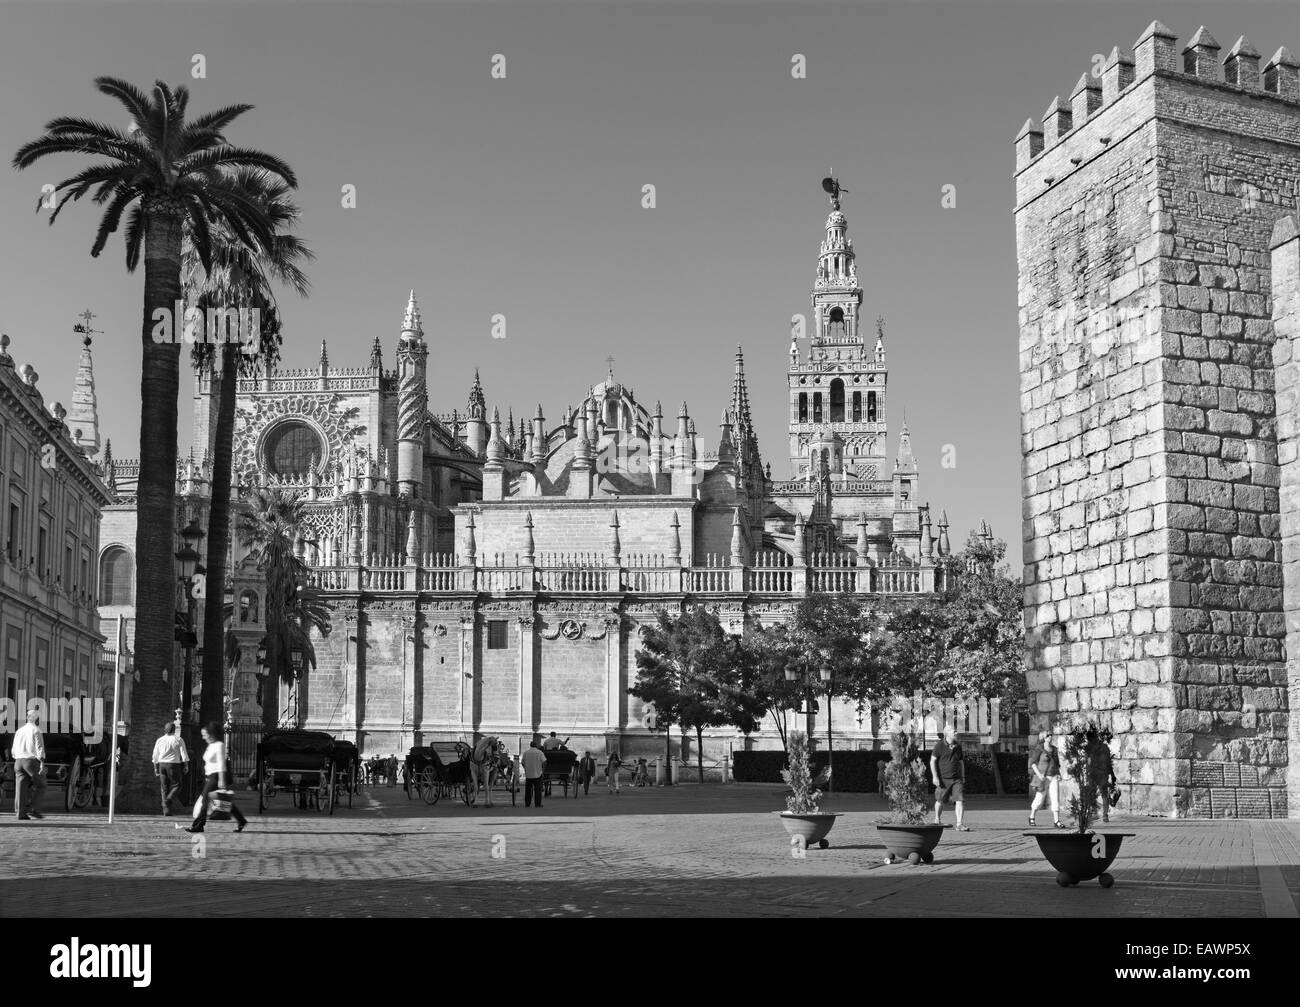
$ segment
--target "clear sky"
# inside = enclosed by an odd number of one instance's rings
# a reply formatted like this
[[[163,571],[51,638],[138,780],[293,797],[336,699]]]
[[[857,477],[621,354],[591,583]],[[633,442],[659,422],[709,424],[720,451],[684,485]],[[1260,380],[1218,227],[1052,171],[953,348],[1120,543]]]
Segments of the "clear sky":
[[[954,545],[985,518],[1019,561],[1020,512],[1016,270],[1012,208],[1013,139],[1021,124],[1070,91],[1095,54],[1131,44],[1154,17],[1186,39],[1204,22],[1225,50],[1244,32],[1267,57],[1282,42],[1300,53],[1300,5],[1261,3],[1026,3],[440,3],[81,3],[0,3],[0,133],[6,161],[54,115],[78,114],[126,125],[120,106],[91,89],[96,74],[190,85],[192,113],[243,100],[258,106],[229,130],[230,140],[279,153],[299,172],[304,234],[317,253],[310,299],[283,296],[287,366],[314,365],[323,338],[334,366],[362,366],[377,334],[390,368],[408,290],[415,287],[430,345],[430,407],[462,410],[477,365],[490,403],[530,416],[539,400],[552,421],[604,375],[611,354],[617,378],[670,413],[685,398],[703,435],[728,403],[735,345],[743,344],[759,443],[777,478],[788,477],[786,370],[791,315],[806,311],[828,204],[818,184],[831,165],[849,192],[843,201],[865,291],[863,318],[886,317],[891,456],[905,408],[920,471],[920,498],[950,513]],[[17,361],[35,365],[46,400],[70,401],[79,340],[69,329],[83,308],[94,310],[102,429],[119,457],[137,456],[141,275],[126,276],[120,237],[96,261],[88,257],[97,217],[90,202],[67,208],[52,229],[33,210],[42,184],[70,175],[86,161],[66,156],[22,173],[0,169],[0,323]],[[357,208],[341,207],[341,187],[357,186]],[[506,316],[506,339],[491,338],[492,315]],[[791,77],[794,54],[807,57],[807,79]],[[194,53],[206,57],[206,79],[190,77]],[[493,55],[506,56],[506,78],[492,79]],[[645,184],[656,186],[657,207],[641,208]],[[955,185],[956,207],[941,206],[942,186]],[[954,446],[955,468],[941,468],[944,445]],[[180,443],[189,444],[188,384]]]

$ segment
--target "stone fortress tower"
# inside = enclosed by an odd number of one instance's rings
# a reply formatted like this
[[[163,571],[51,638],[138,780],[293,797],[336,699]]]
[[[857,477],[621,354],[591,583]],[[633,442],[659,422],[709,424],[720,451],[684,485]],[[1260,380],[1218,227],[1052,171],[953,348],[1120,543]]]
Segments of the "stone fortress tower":
[[[1283,542],[1279,486],[1296,480],[1294,440],[1279,459],[1279,431],[1294,431],[1295,379],[1275,370],[1275,317],[1293,327],[1300,259],[1279,273],[1270,254],[1276,224],[1296,208],[1300,160],[1300,67],[1284,47],[1267,60],[1242,36],[1220,61],[1221,47],[1203,26],[1180,48],[1173,31],[1154,21],[1135,43],[1134,53],[1112,50],[1099,80],[1081,76],[1067,103],[1053,99],[1040,126],[1029,120],[1016,138],[1016,229],[1018,250],[1027,654],[1029,685],[1038,727],[1077,709],[1100,715],[1116,735],[1116,769],[1128,810],[1164,816],[1279,817],[1299,811],[1297,727],[1289,713],[1298,640],[1287,640]],[[1279,226],[1278,261],[1298,256],[1293,224]]]

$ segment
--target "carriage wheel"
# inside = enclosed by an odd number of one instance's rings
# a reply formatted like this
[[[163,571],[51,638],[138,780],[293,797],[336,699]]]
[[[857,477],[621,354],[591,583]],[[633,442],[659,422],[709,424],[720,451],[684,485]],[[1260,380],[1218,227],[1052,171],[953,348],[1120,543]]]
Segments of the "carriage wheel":
[[[94,794],[94,770],[83,766],[76,782],[76,788],[73,798],[73,806],[79,810],[89,807],[92,802]]]
[[[67,770],[64,800],[65,811],[72,812],[76,790],[76,784],[80,775],[81,760],[79,756],[74,756]]]
[[[419,774],[417,788],[422,799],[429,805],[435,805],[441,797],[441,784],[434,774],[432,767],[427,767]]]

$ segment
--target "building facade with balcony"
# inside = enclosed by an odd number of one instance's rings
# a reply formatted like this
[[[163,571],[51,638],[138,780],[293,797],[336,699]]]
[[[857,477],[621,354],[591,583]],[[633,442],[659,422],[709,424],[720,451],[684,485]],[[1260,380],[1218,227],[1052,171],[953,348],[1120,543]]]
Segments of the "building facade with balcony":
[[[112,499],[96,460],[99,444],[89,335],[84,340],[71,413],[59,403],[46,404],[37,385],[39,376],[30,365],[16,366],[10,351],[11,338],[0,335],[0,663],[6,697],[51,700],[92,698],[103,695],[100,666],[104,642],[97,610],[99,598],[99,547],[102,510]]]

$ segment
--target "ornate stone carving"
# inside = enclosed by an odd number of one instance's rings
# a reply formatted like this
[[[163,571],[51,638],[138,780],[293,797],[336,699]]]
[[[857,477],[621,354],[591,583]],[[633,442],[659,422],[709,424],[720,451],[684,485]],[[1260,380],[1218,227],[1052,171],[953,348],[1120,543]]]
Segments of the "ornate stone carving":
[[[243,482],[251,482],[261,463],[259,448],[264,435],[274,423],[282,419],[304,421],[315,427],[322,437],[324,456],[317,462],[323,470],[335,459],[365,445],[366,425],[358,421],[360,407],[341,404],[342,396],[335,392],[312,392],[295,390],[289,394],[272,396],[256,395],[249,404],[238,406],[235,421],[233,457],[243,465],[240,474]]]
[[[447,626],[441,623],[436,623],[431,626],[431,631],[434,636],[439,637],[445,637],[447,633]]]
[[[560,634],[570,641],[574,641],[582,637],[586,628],[586,624],[573,619],[566,619],[560,623],[559,628]]]

